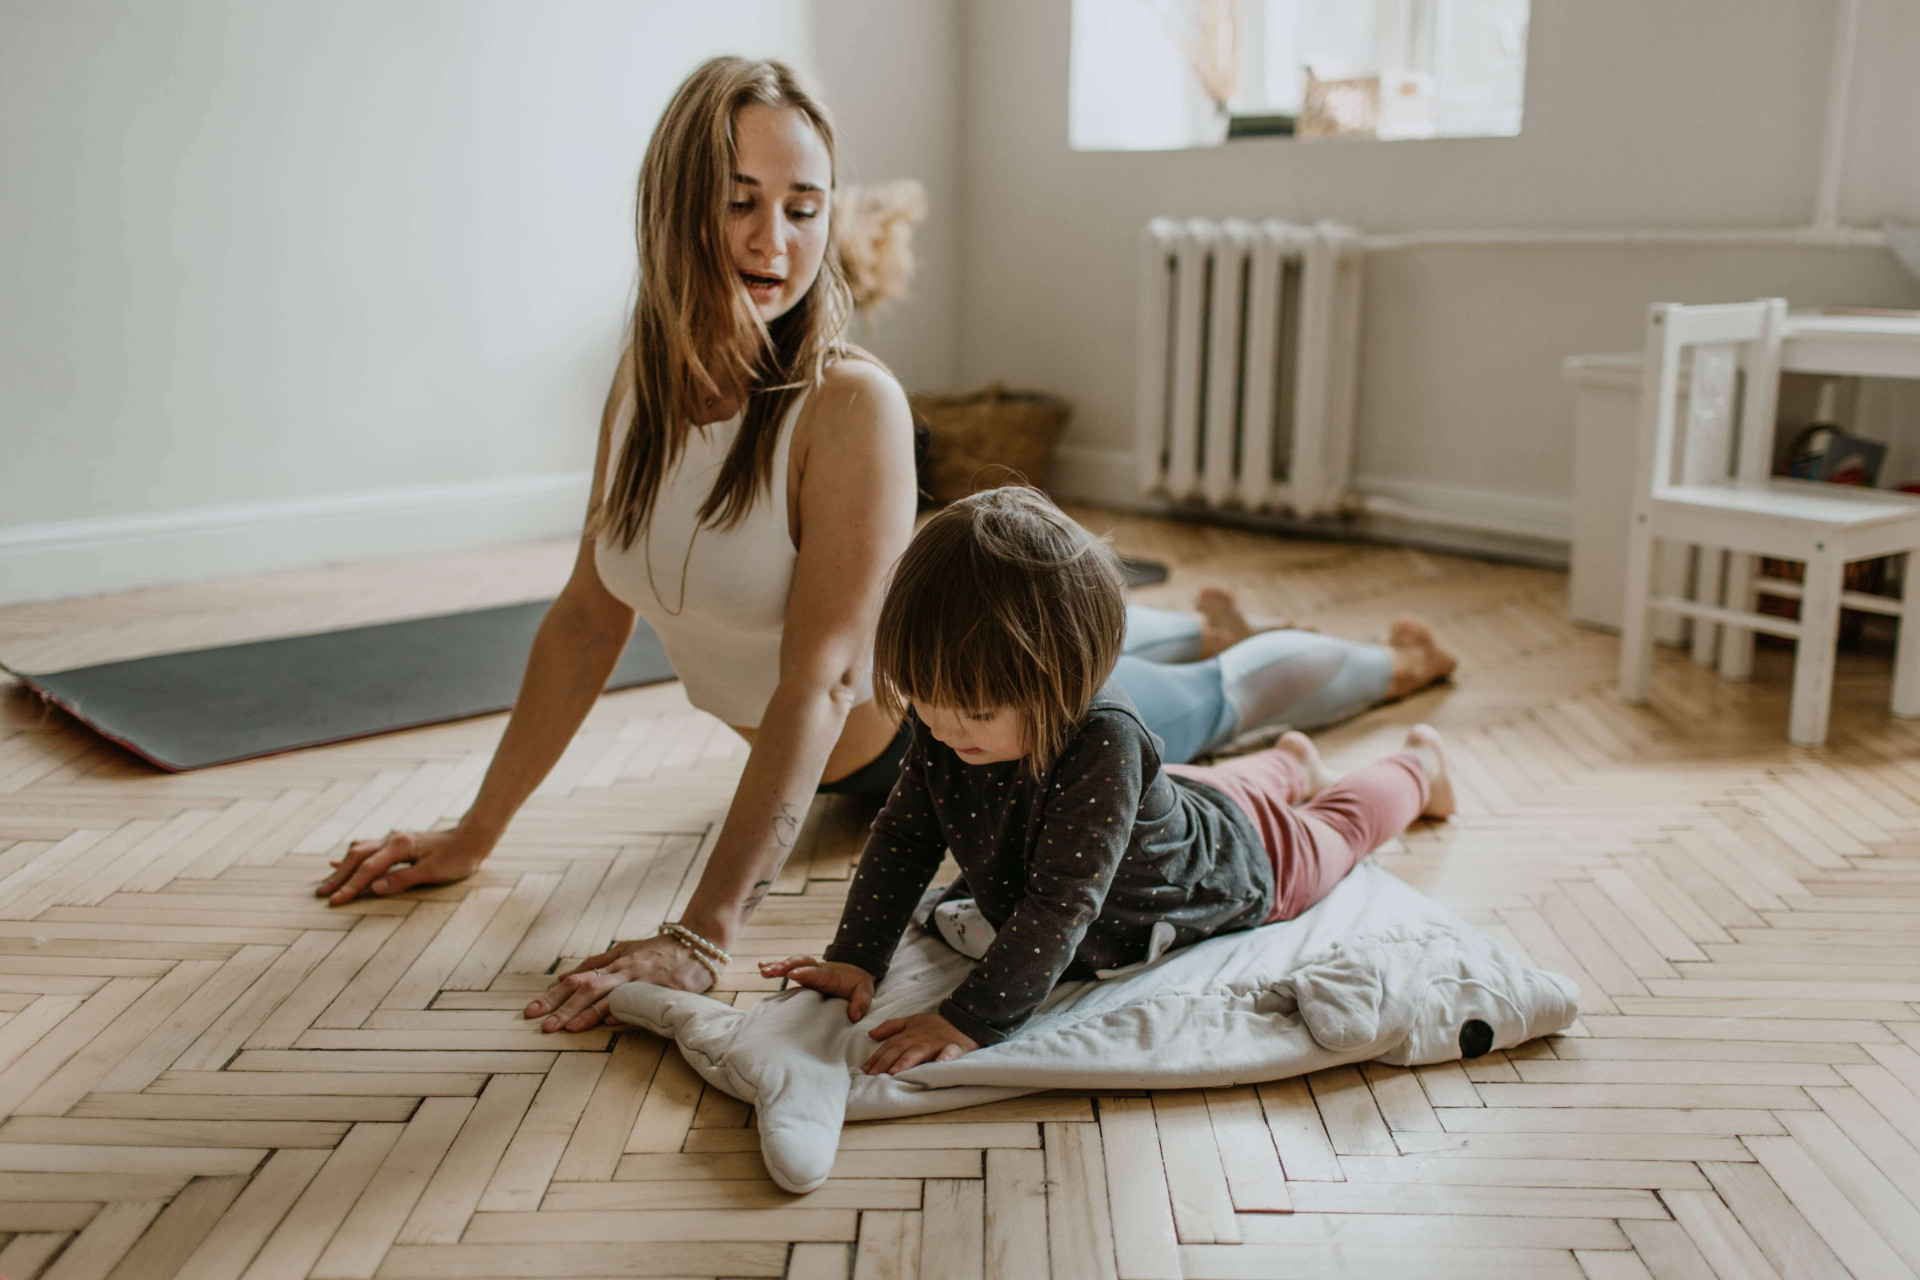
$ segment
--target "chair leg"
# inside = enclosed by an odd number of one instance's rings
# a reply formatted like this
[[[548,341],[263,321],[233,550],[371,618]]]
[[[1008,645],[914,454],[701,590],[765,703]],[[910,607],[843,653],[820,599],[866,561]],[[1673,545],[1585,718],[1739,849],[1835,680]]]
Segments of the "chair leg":
[[[1751,629],[1729,625],[1722,628],[1719,673],[1724,680],[1743,681],[1750,678],[1755,634]],[[1757,607],[1757,598],[1752,586],[1756,569],[1756,557],[1738,552],[1730,554],[1725,591],[1727,607],[1745,612],[1754,612]]]
[[[1897,717],[1908,718],[1920,716],[1920,551],[1910,551],[1903,556],[1904,568],[1902,592],[1903,612],[1900,616],[1890,712]]]
[[[1691,590],[1693,550],[1684,544],[1669,543],[1662,545],[1656,538],[1656,552],[1649,582],[1651,595],[1690,598]],[[1650,623],[1655,645],[1686,648],[1690,643],[1692,620],[1675,612],[1657,612]]]
[[[1619,661],[1619,691],[1623,701],[1643,704],[1648,698],[1653,652],[1652,618],[1648,605],[1657,552],[1646,512],[1636,512],[1630,528],[1623,594],[1621,651]]]
[[[1720,548],[1703,545],[1699,547],[1694,598],[1695,602],[1711,605],[1721,605],[1722,562],[1724,553]],[[1692,632],[1692,658],[1697,665],[1710,666],[1716,663],[1720,624],[1695,617]]]
[[[1797,646],[1791,701],[1789,736],[1791,743],[1807,748],[1822,745],[1827,735],[1834,670],[1840,607],[1839,602],[1844,566],[1838,554],[1817,543],[1815,554],[1807,560],[1800,614],[1801,631]]]

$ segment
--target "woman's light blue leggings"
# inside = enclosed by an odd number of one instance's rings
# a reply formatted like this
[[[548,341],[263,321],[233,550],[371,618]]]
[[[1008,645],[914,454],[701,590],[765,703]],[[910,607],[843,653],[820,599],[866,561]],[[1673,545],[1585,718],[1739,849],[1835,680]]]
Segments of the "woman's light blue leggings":
[[[1309,730],[1347,719],[1385,700],[1393,671],[1390,650],[1308,631],[1286,630],[1259,633],[1206,661],[1199,661],[1201,635],[1194,615],[1140,606],[1128,606],[1125,646],[1115,672],[1150,730],[1163,740],[1165,763],[1184,763],[1219,748],[1243,731],[1272,726]]]

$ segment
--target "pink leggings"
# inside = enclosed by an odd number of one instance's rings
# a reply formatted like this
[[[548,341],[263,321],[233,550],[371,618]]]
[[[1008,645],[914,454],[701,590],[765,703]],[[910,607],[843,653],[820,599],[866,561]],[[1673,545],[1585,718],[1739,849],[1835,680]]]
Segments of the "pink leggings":
[[[1167,773],[1204,781],[1227,795],[1250,817],[1275,865],[1276,896],[1267,923],[1294,918],[1324,898],[1363,857],[1404,830],[1424,810],[1429,798],[1429,782],[1417,759],[1409,752],[1398,753],[1336,781],[1297,808],[1291,807],[1307,786],[1307,776],[1291,755],[1275,748],[1208,766],[1166,765]]]

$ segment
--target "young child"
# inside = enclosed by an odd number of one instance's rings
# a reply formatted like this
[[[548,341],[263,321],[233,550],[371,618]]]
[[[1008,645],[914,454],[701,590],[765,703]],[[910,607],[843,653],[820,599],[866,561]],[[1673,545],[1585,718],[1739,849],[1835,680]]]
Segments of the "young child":
[[[1110,680],[1125,627],[1124,583],[1113,552],[1032,489],[1007,486],[956,502],[928,521],[902,557],[883,606],[876,637],[874,684],[883,705],[907,717],[914,732],[899,781],[873,826],[834,941],[823,955],[763,963],[760,971],[848,1000],[848,1018],[861,1020],[915,909],[949,849],[963,872],[946,900],[969,898],[995,932],[976,968],[935,1011],[885,1022],[870,1033],[882,1043],[863,1068],[872,1075],[953,1058],[1016,1033],[1061,980],[1146,960],[1156,924],[1171,926],[1174,946],[1293,917],[1322,899],[1359,860],[1421,816],[1446,818],[1454,807],[1438,733],[1416,725],[1400,752],[1331,784],[1309,739],[1290,732],[1273,748],[1210,767],[1160,764],[1158,739],[1146,730],[1123,689]]]

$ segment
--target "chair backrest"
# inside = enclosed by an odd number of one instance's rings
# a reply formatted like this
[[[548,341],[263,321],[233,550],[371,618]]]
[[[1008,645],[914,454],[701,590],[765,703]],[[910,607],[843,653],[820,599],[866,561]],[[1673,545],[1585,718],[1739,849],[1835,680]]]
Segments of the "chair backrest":
[[[1786,316],[1786,301],[1776,298],[1747,303],[1698,306],[1655,304],[1649,310],[1646,332],[1635,491],[1636,501],[1675,485],[1736,477],[1750,481],[1761,481],[1771,472],[1781,344]],[[1691,356],[1686,419],[1680,420],[1678,405],[1683,358]],[[1745,372],[1739,415],[1736,456],[1735,413],[1736,374]]]

